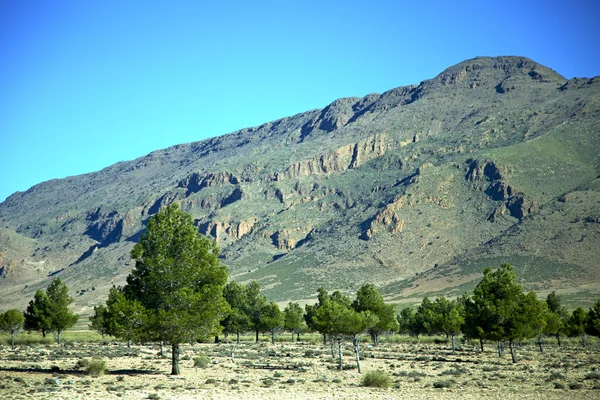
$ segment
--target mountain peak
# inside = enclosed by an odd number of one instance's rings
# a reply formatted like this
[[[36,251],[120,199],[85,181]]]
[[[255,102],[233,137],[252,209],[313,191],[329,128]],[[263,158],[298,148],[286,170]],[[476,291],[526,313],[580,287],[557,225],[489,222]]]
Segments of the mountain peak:
[[[520,56],[501,56],[493,57],[481,56],[466,60],[448,68],[439,74],[434,80],[444,83],[454,83],[458,81],[465,80],[504,79],[511,77],[521,77],[544,82],[564,83],[566,80],[563,76],[551,69],[528,58]]]

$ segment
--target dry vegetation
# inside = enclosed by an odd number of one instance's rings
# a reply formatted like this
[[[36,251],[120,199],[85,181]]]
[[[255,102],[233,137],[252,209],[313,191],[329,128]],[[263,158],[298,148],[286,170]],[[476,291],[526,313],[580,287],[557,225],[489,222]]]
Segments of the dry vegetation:
[[[534,344],[527,344],[520,349],[520,363],[512,365],[509,354],[499,359],[490,344],[483,355],[468,343],[455,353],[450,352],[446,343],[434,343],[429,337],[419,343],[408,343],[403,338],[400,343],[383,342],[376,349],[363,342],[363,368],[366,372],[377,371],[376,381],[389,379],[389,388],[363,387],[364,376],[357,373],[350,344],[346,346],[344,353],[347,370],[336,370],[337,361],[315,336],[306,335],[300,343],[279,342],[274,346],[266,342],[253,343],[249,341],[237,346],[231,343],[187,345],[182,348],[182,376],[169,376],[170,362],[169,357],[161,358],[158,345],[127,346],[119,342],[67,342],[62,346],[34,343],[21,345],[14,351],[4,344],[0,348],[0,399],[36,399],[111,399],[115,398],[132,399],[281,399],[290,398],[331,399],[335,398],[354,399],[497,398],[589,399],[600,397],[600,344],[595,342],[583,349],[572,342],[560,348],[548,342],[545,354],[540,354]],[[106,362],[105,373],[90,370],[90,365]],[[209,362],[196,367],[196,359],[208,357]],[[231,351],[235,350],[235,363],[231,357]]]

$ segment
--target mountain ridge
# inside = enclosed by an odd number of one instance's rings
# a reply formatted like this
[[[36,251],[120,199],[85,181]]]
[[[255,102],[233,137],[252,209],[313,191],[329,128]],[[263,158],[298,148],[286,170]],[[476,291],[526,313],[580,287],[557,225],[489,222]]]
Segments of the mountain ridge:
[[[541,218],[544,208],[556,208],[559,196],[580,191],[589,220],[600,216],[594,202],[598,172],[599,78],[576,78],[568,80],[545,66],[523,57],[479,57],[451,66],[432,79],[377,94],[335,100],[327,106],[210,139],[169,147],[130,161],[118,163],[93,173],[44,182],[24,192],[16,192],[0,205],[0,294],[11,293],[24,298],[56,274],[79,289],[78,304],[84,311],[93,305],[112,284],[121,284],[130,267],[127,252],[142,232],[145,220],[161,208],[176,201],[193,216],[201,232],[214,237],[222,248],[223,261],[237,279],[259,279],[270,296],[278,300],[307,299],[320,284],[339,283],[338,289],[351,290],[377,270],[378,282],[393,298],[400,282],[410,282],[415,273],[436,274],[472,253],[481,259],[497,250],[485,250],[485,243],[508,235],[508,230],[525,230],[531,219]],[[588,222],[577,230],[592,230],[587,239],[600,245],[598,233]],[[574,265],[594,273],[593,262],[578,261]],[[462,233],[464,219],[469,220],[475,233]],[[567,266],[577,256],[554,257]],[[520,253],[507,244],[505,254]],[[544,179],[550,170],[554,176],[553,183]],[[544,248],[545,239],[541,240],[533,247]],[[577,283],[564,290],[576,290]],[[399,242],[405,249],[395,249]]]

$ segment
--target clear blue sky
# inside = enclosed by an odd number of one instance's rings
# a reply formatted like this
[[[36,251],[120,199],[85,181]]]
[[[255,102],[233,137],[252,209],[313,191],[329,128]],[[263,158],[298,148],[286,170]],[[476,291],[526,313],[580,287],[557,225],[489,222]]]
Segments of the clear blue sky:
[[[15,191],[23,191],[42,181],[99,170],[118,161],[129,160],[172,145],[201,140],[326,105],[340,97],[364,95],[422,81],[463,60],[482,55],[523,55],[552,68],[568,78],[600,75],[600,1],[533,1],[473,2],[391,1],[180,1],[86,0],[60,1],[0,0],[0,202]]]

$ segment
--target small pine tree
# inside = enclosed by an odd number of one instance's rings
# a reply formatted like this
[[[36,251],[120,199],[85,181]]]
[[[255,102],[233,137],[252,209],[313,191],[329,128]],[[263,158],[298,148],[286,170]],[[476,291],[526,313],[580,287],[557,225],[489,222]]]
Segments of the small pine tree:
[[[49,315],[49,328],[55,335],[59,345],[61,342],[61,336],[64,331],[77,323],[79,316],[67,308],[73,302],[73,298],[68,295],[68,287],[62,282],[60,278],[56,278],[48,287],[46,293],[48,297],[48,301],[49,307],[48,311]]]
[[[294,342],[294,334],[298,335],[307,329],[306,324],[303,317],[304,315],[304,311],[298,303],[294,302],[289,302],[284,311],[284,328],[292,334],[292,342]]]
[[[0,330],[8,333],[11,337],[11,346],[14,351],[15,348],[15,336],[16,338],[22,329],[25,319],[22,312],[16,309],[12,309],[0,315]]]

